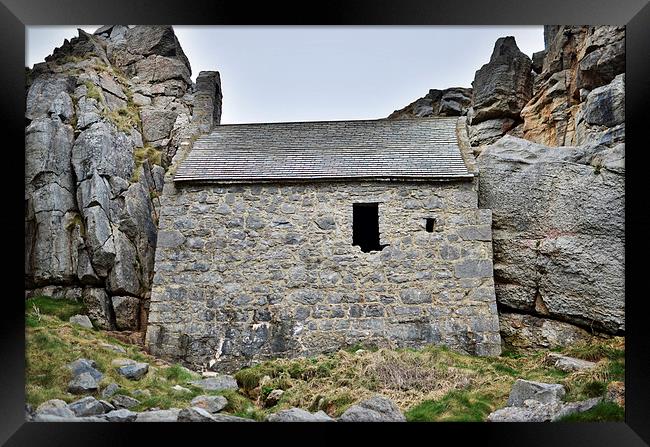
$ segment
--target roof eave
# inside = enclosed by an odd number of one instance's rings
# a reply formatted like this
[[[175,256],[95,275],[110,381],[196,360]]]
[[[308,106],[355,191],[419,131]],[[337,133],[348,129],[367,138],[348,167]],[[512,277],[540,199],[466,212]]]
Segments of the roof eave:
[[[464,174],[444,176],[432,176],[430,177],[416,176],[411,177],[407,176],[389,177],[391,176],[371,177],[299,177],[285,178],[279,177],[235,178],[220,178],[216,179],[198,178],[174,178],[174,183],[215,184],[245,184],[268,183],[307,183],[330,182],[372,181],[385,182],[420,182],[424,183],[431,182],[468,181],[473,179],[476,175],[472,173]]]

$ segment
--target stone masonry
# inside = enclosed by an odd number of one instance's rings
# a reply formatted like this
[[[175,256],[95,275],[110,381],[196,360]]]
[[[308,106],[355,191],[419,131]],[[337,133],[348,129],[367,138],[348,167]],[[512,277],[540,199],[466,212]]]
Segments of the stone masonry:
[[[478,355],[499,355],[501,348],[493,278],[491,230],[491,211],[479,209],[475,181],[417,182],[334,182],[213,185],[175,183],[167,180],[164,186],[146,345],[153,354],[197,367],[230,371],[266,358],[302,356],[334,351],[355,344],[398,347],[416,347],[435,343]],[[379,202],[379,226],[383,250],[366,253],[352,243],[352,208],[358,202]],[[426,218],[435,218],[433,233],[425,231]]]

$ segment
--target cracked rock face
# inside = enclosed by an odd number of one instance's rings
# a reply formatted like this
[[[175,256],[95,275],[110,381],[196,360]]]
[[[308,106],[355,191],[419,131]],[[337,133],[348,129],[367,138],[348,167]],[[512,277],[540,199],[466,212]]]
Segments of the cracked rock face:
[[[36,64],[28,73],[26,98],[25,231],[25,282],[27,294],[44,293],[83,301],[95,326],[105,329],[140,330],[140,313],[151,284],[159,207],[158,196],[162,190],[165,168],[181,139],[196,133],[197,126],[191,127],[194,88],[189,63],[171,26],[140,26],[106,25],[92,35],[79,30],[79,37],[67,40],[40,64]],[[220,106],[220,83],[217,72],[209,72],[216,81],[203,89],[219,89],[219,95],[213,92],[210,113]]]
[[[584,129],[580,130],[580,111],[586,107],[591,109],[594,102],[608,101],[601,95],[597,94],[592,97],[591,104],[585,104],[585,98],[599,87],[612,83],[617,76],[625,71],[625,28],[616,26],[555,26],[545,26],[545,47],[541,73],[535,79],[533,97],[521,113],[524,123],[523,131],[526,139],[550,146],[583,144],[586,142]],[[587,113],[582,115],[587,123],[594,115]],[[621,110],[620,105],[614,104],[614,110]],[[617,113],[612,113],[611,117],[616,121]],[[608,127],[613,127],[614,122],[610,122]],[[625,132],[618,132],[619,137]]]
[[[497,302],[507,309],[522,311],[542,317],[549,316],[587,328],[614,334],[624,331],[624,144],[613,146],[591,145],[553,149],[518,138],[506,136],[486,148],[477,159],[481,175],[479,207],[492,209],[493,220],[494,270]]]
[[[486,120],[498,118],[508,118],[519,119],[520,112],[532,96],[532,62],[529,57],[520,51],[516,44],[514,37],[509,36],[497,39],[489,62],[481,67],[476,73],[473,83],[473,94],[472,109],[469,113],[470,124],[477,124]]]
[[[434,116],[458,116],[467,114],[471,102],[472,92],[472,88],[453,87],[444,90],[432,89],[423,97],[415,101],[402,109],[395,111],[387,117],[389,119],[418,118]]]
[[[532,61],[529,57],[520,51],[516,44],[514,37],[510,36],[497,39],[489,62],[481,67],[476,73],[473,83],[473,95],[471,105],[467,114],[469,141],[472,146],[479,146],[493,143],[503,135],[515,128],[521,121],[520,112],[530,99],[532,95],[533,87]]]

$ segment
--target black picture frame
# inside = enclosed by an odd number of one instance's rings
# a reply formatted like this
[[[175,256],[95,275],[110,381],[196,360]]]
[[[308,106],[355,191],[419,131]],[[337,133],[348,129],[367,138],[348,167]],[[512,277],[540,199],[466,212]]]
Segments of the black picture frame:
[[[380,437],[413,433],[406,442],[478,442],[484,445],[642,446],[650,444],[650,394],[648,384],[650,373],[650,342],[644,327],[647,314],[646,272],[650,215],[644,202],[649,151],[645,147],[645,128],[650,124],[649,107],[645,104],[650,95],[650,7],[647,0],[540,0],[525,2],[514,0],[475,0],[432,2],[424,0],[338,0],[315,3],[265,2],[258,5],[242,1],[196,0],[192,2],[157,0],[94,2],[78,0],[2,0],[0,7],[2,54],[2,119],[7,126],[4,135],[4,200],[1,222],[4,244],[16,243],[16,259],[7,248],[4,252],[4,278],[11,287],[4,293],[3,308],[4,321],[0,329],[3,362],[0,366],[0,441],[9,445],[129,445],[136,434],[165,439],[178,433],[187,443],[225,442],[268,443],[275,440],[285,443],[339,442],[355,431],[364,436]],[[25,247],[17,235],[22,233],[20,188],[24,163],[24,146],[25,26],[118,23],[136,24],[221,25],[225,24],[326,25],[476,25],[607,24],[626,25],[626,122],[627,136],[626,215],[626,414],[624,423],[498,423],[342,424],[267,424],[250,426],[246,424],[139,424],[26,423],[24,419],[24,304],[19,299],[23,289],[20,259]]]

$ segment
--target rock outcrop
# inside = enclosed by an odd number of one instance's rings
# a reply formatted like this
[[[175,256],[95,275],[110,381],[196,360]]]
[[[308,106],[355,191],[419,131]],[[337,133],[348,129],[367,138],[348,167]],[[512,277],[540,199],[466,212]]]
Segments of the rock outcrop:
[[[141,321],[146,321],[147,302],[152,278],[159,209],[158,195],[162,192],[164,170],[182,141],[219,123],[221,111],[221,92],[218,72],[201,72],[195,86],[191,80],[191,68],[171,26],[141,26],[107,25],[90,34],[79,29],[79,36],[68,41],[28,72],[26,101],[25,230],[25,283],[27,296],[39,294],[83,300],[97,328],[136,331],[142,329]]]
[[[493,142],[522,122],[520,112],[530,99],[532,95],[533,79],[531,59],[518,49],[514,37],[508,36],[497,40],[489,62],[481,67],[476,73],[473,83],[473,94],[471,107],[468,112],[468,130],[470,142],[473,147]]]
[[[505,136],[493,145],[486,147],[477,159],[480,174],[479,207],[492,209],[495,287],[498,303],[502,309],[509,309],[570,322],[588,329],[620,334],[625,330],[624,311],[624,145],[609,146],[594,144],[575,147],[551,148],[511,136]]]
[[[591,126],[589,119],[594,119],[606,127],[624,126],[623,121],[618,114],[611,115],[606,119],[584,112],[584,108],[593,109],[594,103],[610,100],[604,98],[602,92],[596,92],[597,88],[610,84],[619,75],[625,71],[625,28],[616,26],[545,26],[545,47],[541,73],[535,79],[533,97],[520,114],[524,120],[523,133],[526,139],[550,146],[575,145],[583,144],[589,140],[588,133],[582,126]],[[625,131],[618,129],[617,133],[620,138]],[[620,102],[612,107],[621,110]],[[595,93],[589,102],[588,97]],[[620,79],[613,88],[617,88]],[[615,138],[614,134],[608,138]]]
[[[434,116],[455,116],[466,115],[471,102],[472,88],[454,87],[442,90],[432,89],[423,97],[403,108],[395,111],[388,116],[388,119],[418,118]]]
[[[549,384],[518,379],[512,387],[506,407],[497,410],[489,414],[487,418],[487,422],[542,422],[557,421],[566,416],[576,413],[588,411],[600,402],[602,398],[598,397],[577,402],[562,402],[566,390],[559,384]]]

